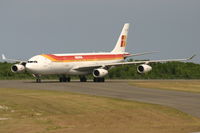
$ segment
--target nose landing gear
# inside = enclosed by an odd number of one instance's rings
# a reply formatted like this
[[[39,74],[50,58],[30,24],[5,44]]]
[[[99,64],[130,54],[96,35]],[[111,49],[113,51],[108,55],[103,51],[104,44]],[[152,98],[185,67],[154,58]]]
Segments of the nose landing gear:
[[[36,81],[36,83],[41,83],[41,79],[39,78],[37,78]]]
[[[33,74],[33,75],[36,79],[36,83],[41,83],[41,77],[40,79],[41,75]]]

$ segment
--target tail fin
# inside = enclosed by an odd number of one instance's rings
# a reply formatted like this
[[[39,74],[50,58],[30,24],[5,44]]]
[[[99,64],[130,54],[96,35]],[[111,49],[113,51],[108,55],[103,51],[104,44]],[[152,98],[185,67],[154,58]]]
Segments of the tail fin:
[[[128,35],[129,23],[125,23],[127,24],[124,24],[124,26],[118,40],[115,47],[111,52],[112,53],[124,53],[125,51],[127,40]]]

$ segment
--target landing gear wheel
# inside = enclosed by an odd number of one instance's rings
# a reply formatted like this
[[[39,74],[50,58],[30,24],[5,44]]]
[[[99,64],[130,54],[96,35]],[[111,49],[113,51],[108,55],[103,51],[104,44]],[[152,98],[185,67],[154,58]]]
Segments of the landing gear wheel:
[[[64,82],[62,77],[60,77],[59,80],[60,82]]]
[[[37,78],[39,79],[36,79],[36,83],[41,83],[41,79]]]
[[[96,82],[105,82],[105,78],[94,78],[93,81]]]
[[[36,83],[41,83],[41,78],[40,80],[41,75],[35,74],[32,75],[36,78]]]
[[[69,77],[65,79],[67,80],[65,81],[70,82],[71,80],[71,78]]]
[[[87,82],[87,78],[84,76],[80,76],[80,82]]]
[[[61,82],[70,82],[71,80],[71,78],[69,77],[60,77],[59,80]]]

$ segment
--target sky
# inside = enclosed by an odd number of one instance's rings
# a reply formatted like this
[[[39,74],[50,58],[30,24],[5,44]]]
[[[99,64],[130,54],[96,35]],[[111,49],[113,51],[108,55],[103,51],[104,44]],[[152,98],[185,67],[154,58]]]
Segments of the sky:
[[[191,62],[200,63],[200,0],[0,0],[0,54],[5,54],[7,57],[16,59],[27,60],[35,55],[47,53],[67,53],[90,52],[109,52],[114,48],[124,23],[130,23],[129,35],[128,36],[127,52],[134,53],[153,51],[159,51],[159,53],[137,57],[133,59],[159,59],[182,58],[188,57],[194,54],[198,54]]]

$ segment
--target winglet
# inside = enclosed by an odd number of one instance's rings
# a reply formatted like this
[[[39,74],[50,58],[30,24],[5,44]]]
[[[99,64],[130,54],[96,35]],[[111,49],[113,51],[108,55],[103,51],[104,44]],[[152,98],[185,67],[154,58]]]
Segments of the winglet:
[[[2,54],[2,59],[5,60],[6,60],[6,58],[4,54]]]
[[[187,59],[188,60],[189,60],[193,59],[196,55],[195,53],[194,55]]]

